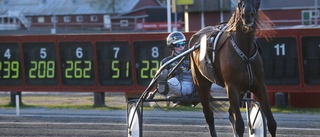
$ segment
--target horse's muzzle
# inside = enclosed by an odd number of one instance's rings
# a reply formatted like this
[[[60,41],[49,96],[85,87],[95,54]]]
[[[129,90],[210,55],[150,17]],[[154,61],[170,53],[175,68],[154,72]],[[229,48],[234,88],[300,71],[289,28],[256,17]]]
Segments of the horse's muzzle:
[[[252,27],[254,24],[255,18],[251,16],[246,16],[243,20],[242,18],[243,25],[244,25],[248,27]]]

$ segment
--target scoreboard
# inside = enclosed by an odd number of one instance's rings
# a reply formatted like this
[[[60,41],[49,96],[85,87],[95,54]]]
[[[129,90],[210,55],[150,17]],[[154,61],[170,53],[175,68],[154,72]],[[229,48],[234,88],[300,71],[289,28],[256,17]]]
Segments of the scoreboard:
[[[107,34],[85,35],[39,35],[17,36],[0,36],[0,85],[1,91],[94,91],[96,92],[103,91],[142,92],[149,83],[160,66],[161,60],[170,54],[169,50],[166,46],[166,38],[169,33],[148,33],[144,34]],[[186,35],[190,39],[191,33]]]
[[[74,34],[62,35],[36,35],[0,36],[0,87],[1,91],[68,91],[101,92],[111,91],[132,92],[139,93],[143,92],[160,66],[161,60],[170,54],[169,50],[166,46],[166,38],[168,33],[137,33],[133,34],[98,34],[78,35]],[[320,29],[285,29],[283,30],[276,30],[276,36],[269,40],[257,37],[257,40],[262,50],[262,59],[264,64],[266,84],[269,92],[275,93],[280,91],[291,92],[319,92],[320,86]],[[188,40],[194,32],[184,34]]]

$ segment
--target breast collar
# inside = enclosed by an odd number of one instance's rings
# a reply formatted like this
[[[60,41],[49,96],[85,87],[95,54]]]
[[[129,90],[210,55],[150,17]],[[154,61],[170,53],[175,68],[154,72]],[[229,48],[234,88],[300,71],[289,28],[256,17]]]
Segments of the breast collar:
[[[230,35],[230,41],[234,49],[237,53],[247,65],[247,69],[249,78],[249,86],[253,85],[253,75],[251,63],[256,57],[258,53],[258,49],[257,44],[254,44],[254,45],[256,49],[256,51],[252,57],[248,58],[241,50],[237,45],[232,35]]]

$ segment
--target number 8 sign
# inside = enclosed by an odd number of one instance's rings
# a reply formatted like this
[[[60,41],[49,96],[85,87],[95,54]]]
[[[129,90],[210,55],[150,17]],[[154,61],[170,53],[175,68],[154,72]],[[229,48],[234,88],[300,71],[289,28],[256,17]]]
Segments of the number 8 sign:
[[[160,63],[162,59],[169,55],[169,49],[167,49],[165,41],[146,41],[140,42],[134,42],[134,48],[136,67],[137,83],[142,86],[147,86],[160,66]]]

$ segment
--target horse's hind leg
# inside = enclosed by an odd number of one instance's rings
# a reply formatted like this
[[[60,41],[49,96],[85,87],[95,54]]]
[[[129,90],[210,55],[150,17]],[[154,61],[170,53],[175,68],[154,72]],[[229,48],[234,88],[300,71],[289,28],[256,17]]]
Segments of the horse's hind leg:
[[[209,127],[210,135],[213,137],[217,137],[217,136],[214,123],[214,117],[212,108],[210,104],[211,95],[210,94],[210,90],[212,83],[203,77],[198,70],[194,69],[192,69],[194,74],[193,78],[196,90],[198,91],[198,93],[202,107],[203,107],[203,112],[205,117],[206,123],[207,123]]]
[[[195,86],[198,92],[202,107],[203,107],[203,111],[206,121],[207,125],[208,123],[210,133],[212,137],[216,137],[217,136],[214,123],[214,117],[212,108],[210,104],[210,89],[211,83],[204,84],[202,80],[201,83],[202,84],[196,84]]]
[[[217,136],[214,123],[214,116],[213,112],[212,107],[210,104],[210,88],[211,84],[211,83],[207,84],[199,84],[199,86],[196,86],[196,87],[199,92],[198,92],[202,107],[203,107],[203,111],[206,121],[207,125],[208,123],[210,133],[212,137],[216,137]],[[210,86],[206,86],[209,85],[210,85]]]
[[[275,120],[271,111],[270,105],[269,104],[269,100],[267,92],[265,86],[263,86],[262,89],[257,92],[254,93],[255,95],[258,99],[260,103],[260,105],[267,119],[268,129],[272,137],[275,137],[276,135],[277,124]]]

